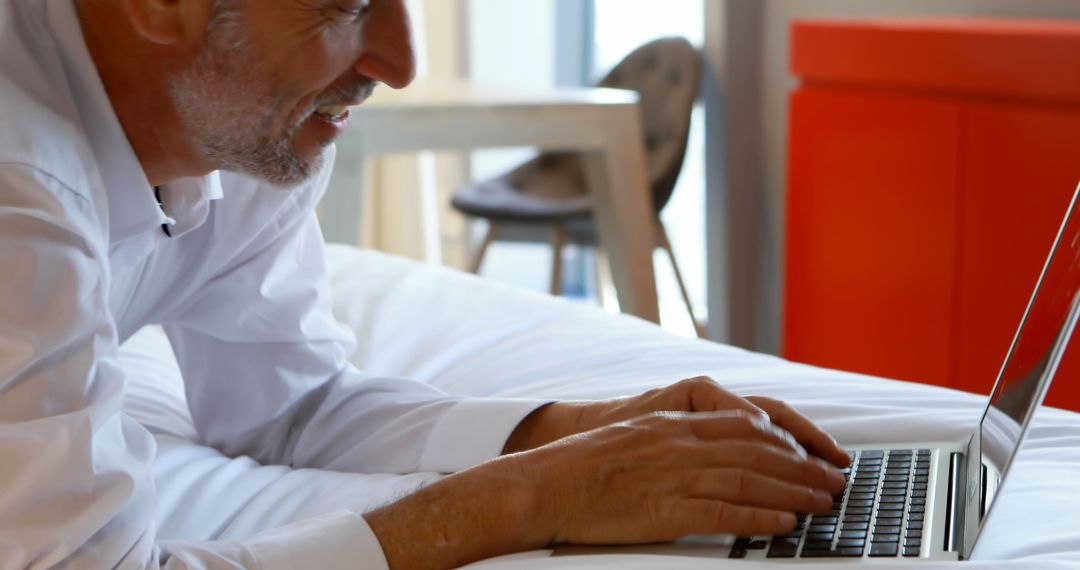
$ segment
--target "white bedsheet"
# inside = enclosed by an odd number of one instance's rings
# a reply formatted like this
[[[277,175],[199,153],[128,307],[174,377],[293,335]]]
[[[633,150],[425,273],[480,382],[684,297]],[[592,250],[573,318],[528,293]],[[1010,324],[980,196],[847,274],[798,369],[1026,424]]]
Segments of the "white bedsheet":
[[[666,335],[653,325],[593,308],[495,284],[453,271],[343,246],[331,246],[328,254],[338,317],[357,331],[359,347],[353,361],[369,371],[421,380],[457,394],[574,398],[599,398],[630,394],[695,375],[708,374],[736,392],[782,397],[825,426],[841,443],[954,439],[972,431],[985,398],[965,393],[802,366],[716,344]],[[975,553],[976,563],[961,563],[967,568],[1080,568],[1080,414],[1042,408]],[[194,434],[167,343],[159,329],[145,329],[125,345],[122,355],[133,375],[127,410],[159,434],[164,449],[173,450],[173,462],[161,469],[202,469],[199,475],[215,488],[242,487],[238,501],[280,500],[286,496],[302,496],[294,516],[310,516],[341,504],[314,488],[322,484],[349,485],[339,474],[294,471],[213,457],[212,451],[186,443]],[[480,563],[483,568],[700,568],[739,567],[744,562],[680,557],[634,556],[589,556],[548,558],[548,552],[536,552]],[[389,477],[372,488],[358,488],[351,508],[361,509],[377,504],[430,478],[431,474],[403,478]],[[238,517],[212,534],[225,538],[241,535],[268,523],[254,512],[248,518]],[[178,537],[197,530],[179,518],[163,522],[162,533]],[[923,568],[953,568],[957,563],[932,563]],[[183,495],[171,501],[191,500],[195,496]],[[826,563],[799,567],[831,567]]]

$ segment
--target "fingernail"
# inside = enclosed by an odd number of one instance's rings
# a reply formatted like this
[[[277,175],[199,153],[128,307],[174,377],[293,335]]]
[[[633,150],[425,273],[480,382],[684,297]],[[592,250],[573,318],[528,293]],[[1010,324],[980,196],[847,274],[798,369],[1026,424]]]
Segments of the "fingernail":
[[[788,513],[779,513],[777,517],[779,526],[783,528],[791,528],[795,526],[797,521],[795,515],[792,513]]]
[[[823,491],[814,490],[815,501],[821,504],[827,504],[832,505],[833,497],[829,494]]]

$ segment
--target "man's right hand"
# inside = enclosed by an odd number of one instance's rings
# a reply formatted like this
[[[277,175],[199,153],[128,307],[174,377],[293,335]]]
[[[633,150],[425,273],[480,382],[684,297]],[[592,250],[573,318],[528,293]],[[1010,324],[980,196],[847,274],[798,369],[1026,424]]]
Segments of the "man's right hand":
[[[689,534],[779,535],[795,528],[795,512],[828,512],[832,494],[842,490],[845,482],[835,467],[805,453],[794,438],[757,413],[741,411],[697,413],[655,413],[572,436],[530,451],[507,455],[442,480],[386,507],[364,516],[380,540],[392,568],[451,567],[507,553],[561,544],[624,544],[670,541]]]

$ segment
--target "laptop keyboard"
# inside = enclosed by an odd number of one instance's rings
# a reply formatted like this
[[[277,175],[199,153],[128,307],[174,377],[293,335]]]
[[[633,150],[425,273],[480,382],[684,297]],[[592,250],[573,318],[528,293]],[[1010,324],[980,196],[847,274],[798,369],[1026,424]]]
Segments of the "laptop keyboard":
[[[863,450],[851,453],[853,462],[851,467],[843,470],[848,485],[843,493],[835,497],[831,513],[818,515],[800,515],[798,526],[791,534],[766,539],[738,538],[732,547],[729,558],[745,558],[750,550],[766,550],[767,558],[884,557],[918,557],[922,546],[923,526],[926,509],[931,454],[930,450],[895,449],[891,450]]]

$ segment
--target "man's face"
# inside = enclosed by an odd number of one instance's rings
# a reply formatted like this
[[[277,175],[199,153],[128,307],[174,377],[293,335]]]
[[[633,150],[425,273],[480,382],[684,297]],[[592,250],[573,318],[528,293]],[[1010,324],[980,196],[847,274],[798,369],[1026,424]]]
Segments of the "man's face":
[[[188,64],[174,71],[170,83],[170,97],[195,146],[219,169],[242,172],[284,187],[296,185],[318,172],[322,164],[322,151],[346,126],[349,116],[347,106],[358,104],[368,97],[378,80],[399,88],[410,82],[415,68],[407,19],[400,0],[215,0],[213,13],[201,45]]]

